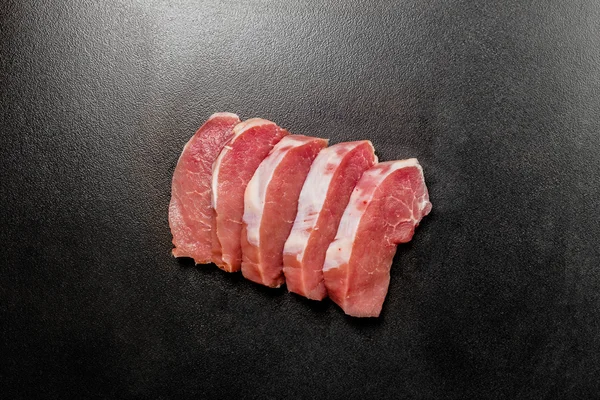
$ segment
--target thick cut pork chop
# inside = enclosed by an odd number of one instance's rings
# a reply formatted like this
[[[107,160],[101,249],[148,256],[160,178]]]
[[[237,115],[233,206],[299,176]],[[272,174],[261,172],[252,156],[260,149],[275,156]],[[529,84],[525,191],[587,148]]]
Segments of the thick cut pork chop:
[[[397,244],[410,241],[416,227],[424,216],[430,212],[431,208],[421,166],[416,159],[380,163],[364,173],[354,190],[341,220],[335,239],[328,248],[323,268],[324,280],[330,298],[340,306],[346,314],[359,317],[375,317],[379,315],[388,289],[391,266]]]
[[[354,188],[364,171],[372,167],[377,161],[371,141],[356,141],[336,144],[321,151],[313,163],[301,192],[298,204],[298,210],[292,230],[285,244],[283,255],[283,270],[288,290],[315,300],[322,300],[327,294],[323,279],[322,269],[328,247],[335,237],[340,220]]]
[[[242,273],[249,280],[271,287],[279,287],[284,281],[282,270],[283,262],[283,249],[296,215],[299,196],[312,163],[316,156],[328,144],[326,139],[296,135],[291,135],[282,139],[273,149],[267,158],[262,162],[246,188],[245,196],[244,227],[242,234],[242,246],[243,252]]]
[[[214,210],[213,251],[212,261],[222,269],[229,272],[239,271],[242,259],[241,243],[240,242],[244,209],[244,194],[247,185],[260,164],[274,147],[288,132],[270,121],[254,118],[241,123],[234,127],[234,137],[226,144],[213,165],[212,186],[212,205]]]
[[[234,126],[240,122],[237,115],[229,113],[217,113],[212,115],[187,143],[180,156],[172,178],[172,195],[169,207],[169,223],[173,237],[173,243],[175,247],[172,252],[175,257],[192,257],[196,264],[211,263],[212,245],[211,227],[212,223],[211,190],[211,180],[213,163],[223,147],[232,138]]]

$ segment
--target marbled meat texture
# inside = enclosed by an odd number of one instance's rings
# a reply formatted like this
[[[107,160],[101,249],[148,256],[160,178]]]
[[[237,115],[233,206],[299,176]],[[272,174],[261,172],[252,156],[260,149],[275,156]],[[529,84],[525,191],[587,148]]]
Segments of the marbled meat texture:
[[[328,248],[323,268],[324,280],[329,297],[341,307],[347,315],[360,317],[375,317],[379,315],[388,290],[391,266],[397,244],[410,241],[416,227],[424,216],[430,212],[431,208],[421,166],[416,159],[380,163],[364,173],[353,192],[341,220],[335,239]]]
[[[357,141],[336,144],[321,151],[313,163],[300,195],[297,215],[291,232],[284,247],[284,273],[288,290],[314,300],[322,300],[327,294],[323,279],[322,269],[328,247],[335,237],[340,220],[355,186],[362,174],[378,162],[371,141]]]
[[[247,186],[245,194],[244,229],[242,236],[242,244],[243,254],[242,273],[248,279],[260,284],[272,287],[278,287],[284,282],[283,269],[283,249],[296,215],[298,200],[304,182],[315,157],[328,144],[326,139],[297,135],[291,135],[282,139],[259,167]]]
[[[210,263],[212,255],[212,225],[213,213],[211,203],[211,186],[212,166],[223,147],[231,138],[233,134],[233,129],[240,121],[237,115],[229,113],[217,113],[212,115],[187,143],[180,156],[172,178],[172,195],[169,207],[169,224],[172,232],[174,248],[172,252],[175,257],[188,257],[193,258],[196,264]]]
[[[213,262],[222,269],[228,272],[239,271],[241,267],[242,255],[241,243],[242,219],[244,212],[244,195],[246,187],[260,164],[268,155],[273,148],[288,132],[270,121],[253,118],[239,124],[234,128],[234,136],[219,155],[213,167],[212,186],[212,205],[214,210],[215,226],[213,233]]]

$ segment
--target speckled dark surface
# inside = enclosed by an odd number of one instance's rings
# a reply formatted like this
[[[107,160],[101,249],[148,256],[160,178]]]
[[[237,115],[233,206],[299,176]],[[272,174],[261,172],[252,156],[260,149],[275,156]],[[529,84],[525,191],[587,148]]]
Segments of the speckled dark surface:
[[[0,5],[0,206],[0,257],[0,387],[4,398],[237,398],[592,399],[600,393],[600,7],[597,1],[469,1],[336,2],[274,2],[118,1],[8,1]],[[200,267],[172,258],[167,215],[171,175],[183,144],[212,112],[227,111],[272,119],[293,132],[341,140],[372,139],[382,161],[415,156],[422,162],[434,207],[410,244],[399,247],[383,315],[375,321],[347,318],[329,301],[314,303],[279,290],[264,289],[210,266]]]

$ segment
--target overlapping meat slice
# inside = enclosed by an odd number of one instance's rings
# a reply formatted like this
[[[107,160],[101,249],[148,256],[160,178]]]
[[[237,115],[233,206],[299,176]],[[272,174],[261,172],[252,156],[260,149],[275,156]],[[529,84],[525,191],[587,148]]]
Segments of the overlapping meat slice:
[[[335,240],[329,246],[323,268],[324,280],[330,298],[340,306],[346,314],[359,317],[375,317],[379,315],[388,289],[391,266],[397,244],[410,241],[416,227],[422,218],[430,212],[431,208],[421,166],[415,158],[407,160],[380,163],[364,173],[353,192],[341,220]]]
[[[245,196],[244,227],[242,234],[242,246],[243,252],[242,273],[249,280],[271,287],[279,287],[285,280],[282,272],[283,260],[283,249],[296,215],[299,196],[312,163],[317,155],[328,144],[326,139],[296,135],[291,135],[282,139],[273,149],[267,158],[262,162],[246,188]]]
[[[323,280],[322,269],[328,247],[335,237],[339,223],[353,190],[364,171],[372,167],[377,161],[371,141],[356,141],[336,144],[321,151],[311,167],[299,197],[298,210],[292,230],[285,244],[283,255],[283,270],[288,290],[315,300],[322,300],[327,293]]]
[[[242,257],[240,240],[242,227],[242,219],[244,211],[244,194],[247,185],[257,168],[273,148],[289,132],[277,126],[274,122],[262,119],[254,118],[238,124],[234,129],[234,136],[225,146],[214,163],[212,179],[212,204],[214,211],[214,222],[212,258],[213,262],[222,269],[228,272],[240,271]]]
[[[169,223],[173,237],[173,243],[175,247],[172,252],[175,257],[192,257],[196,264],[211,263],[212,241],[211,228],[212,222],[211,191],[211,180],[213,163],[223,147],[232,138],[234,126],[240,122],[237,115],[229,113],[217,113],[212,115],[187,143],[180,156],[172,178],[172,195],[169,207]]]

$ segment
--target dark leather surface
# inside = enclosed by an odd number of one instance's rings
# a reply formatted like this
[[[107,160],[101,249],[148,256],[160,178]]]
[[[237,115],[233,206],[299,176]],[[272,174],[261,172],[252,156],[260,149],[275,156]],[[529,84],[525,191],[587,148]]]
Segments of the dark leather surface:
[[[195,1],[8,1],[1,2],[0,110],[1,154],[0,389],[3,398],[294,398],[537,399],[596,398],[600,390],[600,225],[600,7],[597,1],[466,1],[338,2],[327,6],[318,1],[199,2]],[[381,161],[416,156],[424,167],[433,207],[411,243],[399,248],[383,313],[377,321],[348,318],[330,302],[314,303],[279,290],[263,289],[234,275],[172,258],[167,215],[171,175],[183,144],[213,111],[227,111],[272,119],[293,132],[341,140],[372,139]]]

